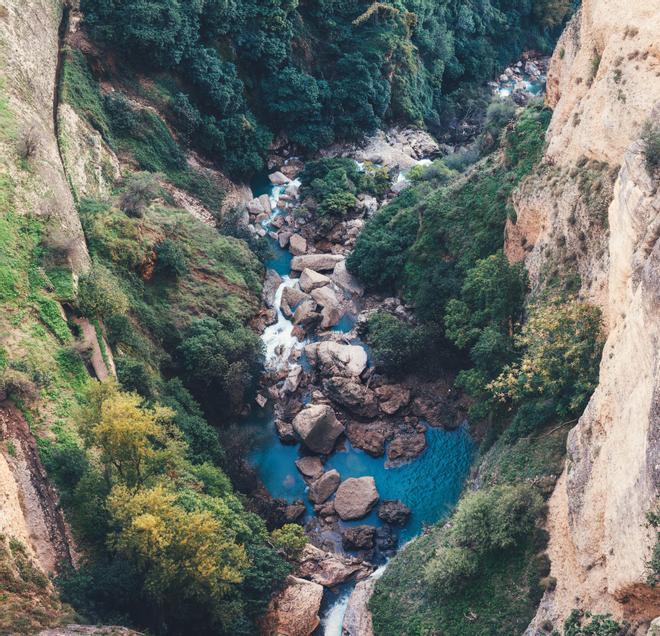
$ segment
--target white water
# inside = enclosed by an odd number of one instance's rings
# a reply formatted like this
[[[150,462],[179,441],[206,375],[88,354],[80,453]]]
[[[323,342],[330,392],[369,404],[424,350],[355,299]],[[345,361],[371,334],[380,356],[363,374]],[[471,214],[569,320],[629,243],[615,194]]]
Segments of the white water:
[[[298,340],[293,334],[294,324],[282,313],[280,305],[283,293],[285,287],[292,287],[296,282],[296,280],[284,275],[283,281],[277,290],[275,297],[274,304],[277,314],[277,322],[267,327],[261,337],[264,343],[266,352],[266,366],[268,369],[277,370],[282,368],[286,365],[293,351],[303,347],[303,343]]]
[[[341,595],[326,612],[321,622],[324,632],[324,636],[342,636],[342,628],[344,618],[352,590],[350,590],[341,594]],[[387,566],[386,563],[373,572],[368,580],[378,580],[383,574]]]

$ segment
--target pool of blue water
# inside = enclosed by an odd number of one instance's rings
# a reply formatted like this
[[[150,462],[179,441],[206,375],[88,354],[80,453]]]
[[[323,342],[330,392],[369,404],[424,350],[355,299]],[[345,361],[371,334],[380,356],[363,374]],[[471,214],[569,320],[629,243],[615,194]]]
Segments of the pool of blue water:
[[[344,449],[336,452],[325,463],[326,470],[335,469],[340,473],[342,480],[352,477],[373,476],[381,499],[399,499],[412,509],[411,520],[400,533],[400,542],[407,541],[420,533],[424,524],[434,523],[443,517],[457,501],[470,468],[473,450],[473,444],[465,426],[455,431],[448,431],[428,427],[427,434],[428,448],[417,458],[402,465],[387,467],[385,457],[375,458],[345,442]],[[271,417],[265,412],[259,421],[253,422],[261,426],[260,434],[250,456],[250,461],[257,469],[262,480],[272,495],[290,501],[301,499],[305,500],[309,514],[313,512],[306,495],[306,484],[293,463],[303,454],[299,446],[289,446],[281,444],[275,432]],[[377,526],[381,525],[375,510],[366,518],[343,525],[369,524]]]

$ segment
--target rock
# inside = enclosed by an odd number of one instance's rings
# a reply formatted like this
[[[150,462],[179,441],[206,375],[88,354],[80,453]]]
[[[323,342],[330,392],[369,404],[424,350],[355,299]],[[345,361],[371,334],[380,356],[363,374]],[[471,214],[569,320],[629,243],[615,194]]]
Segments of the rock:
[[[334,494],[338,487],[341,481],[341,478],[339,472],[335,470],[331,470],[324,473],[310,485],[308,495],[311,502],[315,504],[321,504]]]
[[[265,211],[260,200],[257,197],[246,204],[246,208],[248,213],[253,216],[257,216],[264,213]]]
[[[380,505],[378,509],[378,518],[385,522],[394,525],[405,525],[407,522],[411,514],[411,510],[399,500],[384,500]]]
[[[370,550],[374,547],[374,543],[376,534],[376,530],[373,526],[365,525],[356,526],[342,529],[342,544],[345,549],[350,550]]]
[[[415,458],[425,450],[426,446],[426,438],[425,433],[406,433],[402,434],[397,434],[389,445],[387,451],[387,456],[390,461],[405,460]]]
[[[407,405],[410,401],[411,394],[409,389],[400,385],[384,385],[374,390],[379,400],[380,409],[387,415],[393,415],[403,407]]]
[[[329,376],[357,377],[366,369],[368,360],[366,351],[362,347],[355,345],[347,345],[329,341],[324,341],[319,343],[313,343],[306,345],[304,350],[309,362],[317,368],[322,375]]]
[[[445,399],[441,398],[435,398],[425,395],[416,397],[413,401],[412,408],[413,413],[418,417],[424,420],[432,427],[444,427],[448,429],[457,428],[460,423],[454,420],[448,413],[447,403]]]
[[[344,260],[344,256],[333,254],[308,254],[306,255],[296,256],[292,259],[291,266],[292,270],[301,272],[306,269],[310,269],[318,272],[325,271],[332,271],[338,263]]]
[[[298,183],[294,182],[291,182],[287,187],[285,193],[290,197],[294,199],[298,198],[299,191],[299,187]]]
[[[403,180],[398,181],[391,186],[391,193],[398,194],[404,190],[412,185],[410,181],[406,179],[401,179]]]
[[[270,220],[270,225],[276,228],[277,229],[281,229],[285,224],[285,219],[280,215],[277,216]]]
[[[269,217],[272,212],[272,208],[270,198],[267,194],[263,194],[258,197],[258,199],[261,205],[263,212],[267,213]]]
[[[316,304],[312,299],[303,301],[294,312],[293,321],[294,325],[308,326],[320,321],[321,317],[319,313],[316,310]]]
[[[362,214],[368,216],[372,216],[378,209],[378,200],[374,197],[370,195],[365,195],[358,201],[357,208]]]
[[[268,401],[268,400],[265,396],[260,393],[258,393],[255,399],[256,404],[261,408],[265,407]]]
[[[371,390],[353,378],[339,376],[329,378],[323,382],[324,393],[333,401],[357,415],[365,417],[375,417],[378,413],[378,405],[375,393]]]
[[[323,595],[323,587],[317,583],[292,576],[286,578],[286,587],[270,601],[267,612],[261,622],[261,636],[310,636],[320,624],[319,612]]]
[[[385,526],[377,528],[376,533],[376,545],[379,551],[386,556],[393,556],[397,545],[397,539],[390,528]]]
[[[293,365],[290,369],[284,384],[282,388],[283,393],[294,393],[299,388],[301,381],[303,373],[303,368],[299,365]]]
[[[278,238],[277,239],[280,246],[283,249],[287,247],[289,243],[292,233],[289,231],[283,231],[278,234]]]
[[[283,288],[282,299],[279,307],[286,317],[291,318],[296,307],[303,302],[311,299],[311,296],[303,292],[297,287],[287,287]]]
[[[340,305],[340,303],[335,292],[332,287],[327,284],[323,286],[314,288],[311,291],[312,298],[322,307],[334,307],[338,309]],[[331,281],[328,278],[328,283]]]
[[[275,419],[275,428],[278,436],[283,444],[291,445],[296,443],[297,440],[292,423],[281,419]]]
[[[379,497],[373,477],[361,477],[359,478],[350,478],[341,483],[336,493],[335,500],[335,509],[342,520],[347,520],[360,519],[368,514],[378,501]]]
[[[269,269],[267,271],[262,292],[262,298],[265,304],[269,307],[273,307],[276,294],[278,289],[282,282],[282,278],[275,270]]]
[[[323,474],[324,470],[323,465],[319,457],[315,456],[304,456],[295,461],[296,466],[303,476],[307,479],[316,480]]]
[[[293,421],[293,429],[300,437],[307,448],[312,451],[321,454],[328,454],[332,452],[337,439],[344,430],[344,426],[338,421],[332,408],[327,405],[309,405],[297,414]]]
[[[326,330],[332,327],[338,323],[341,319],[342,315],[341,311],[337,307],[327,307],[323,308],[321,312],[321,321],[320,330]]]
[[[269,175],[270,182],[274,185],[284,185],[289,183],[290,179],[286,175],[279,171],[277,171]]]
[[[660,636],[660,617],[656,617],[651,623],[649,627],[649,629],[646,636]]]
[[[376,574],[368,579],[358,582],[352,592],[347,605],[342,624],[342,636],[374,636],[372,616],[368,606],[371,597],[376,583]]]
[[[298,234],[293,234],[290,239],[289,244],[289,249],[291,253],[295,256],[299,256],[303,255],[307,253],[308,247],[307,242],[305,238]]]
[[[300,500],[299,500],[287,506],[284,510],[284,518],[287,523],[294,523],[300,520],[304,515],[306,511],[305,504]]]
[[[335,284],[349,294],[360,297],[364,295],[364,286],[360,283],[358,279],[348,272],[345,260],[337,263],[331,278]]]
[[[352,578],[363,579],[373,572],[374,567],[358,558],[345,557],[322,550],[308,543],[303,552],[300,565],[297,572],[301,577],[309,578],[314,582],[326,587],[333,588]]]
[[[393,436],[393,430],[390,424],[378,421],[369,423],[355,422],[349,422],[346,432],[348,438],[352,445],[363,450],[374,457],[379,457],[385,454],[385,442]]]
[[[327,285],[331,282],[330,278],[311,269],[304,269],[301,275],[299,282],[300,288],[303,292],[308,293],[316,289]]]

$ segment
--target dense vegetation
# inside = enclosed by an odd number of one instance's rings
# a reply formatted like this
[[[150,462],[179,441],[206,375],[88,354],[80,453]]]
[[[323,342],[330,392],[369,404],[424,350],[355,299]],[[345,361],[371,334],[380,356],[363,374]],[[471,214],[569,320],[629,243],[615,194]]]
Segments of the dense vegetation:
[[[356,138],[391,120],[423,124],[438,132],[472,109],[482,98],[479,85],[527,47],[545,51],[552,43],[552,35],[568,13],[571,0],[544,0],[537,2],[429,0],[365,0],[302,2],[288,0],[228,2],[224,0],[115,0],[111,2],[81,1],[91,35],[122,55],[124,61],[148,74],[165,73],[174,77],[165,100],[170,118],[184,139],[221,163],[231,174],[242,175],[258,169],[274,133],[283,133],[303,150],[315,150],[337,139]]]
[[[367,334],[378,367],[390,374],[413,371],[431,373],[438,364],[456,363],[459,368],[456,385],[472,397],[471,420],[485,430],[476,482],[481,489],[463,497],[447,526],[437,526],[398,555],[378,583],[371,604],[377,634],[501,634],[522,633],[531,618],[544,589],[552,586],[540,523],[543,514],[542,499],[549,494],[563,463],[566,428],[584,408],[596,384],[602,344],[600,311],[576,299],[568,286],[557,281],[530,298],[524,267],[510,264],[501,250],[512,190],[536,167],[543,153],[543,134],[551,115],[541,104],[533,104],[520,113],[498,104],[489,110],[486,131],[475,146],[485,156],[464,173],[452,171],[441,161],[412,173],[413,184],[368,221],[347,264],[371,289],[399,294],[415,308],[415,327],[391,314],[375,314],[368,323]]]

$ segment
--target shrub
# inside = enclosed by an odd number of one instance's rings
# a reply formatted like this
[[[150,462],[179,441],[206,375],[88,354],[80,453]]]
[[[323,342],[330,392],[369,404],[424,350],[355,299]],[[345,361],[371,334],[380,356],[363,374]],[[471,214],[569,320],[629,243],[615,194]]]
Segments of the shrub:
[[[654,175],[660,167],[660,123],[656,122],[648,121],[645,125],[642,132],[642,141],[645,160],[647,170],[650,175]]]
[[[308,542],[307,536],[302,526],[295,524],[287,524],[271,532],[271,540],[275,548],[284,552],[287,559],[294,561],[299,560],[303,550]]]
[[[8,396],[31,402],[38,398],[39,392],[35,383],[25,372],[10,368],[6,368],[0,374],[0,393],[4,393]]]
[[[122,211],[131,217],[141,218],[144,214],[145,209],[158,194],[160,189],[157,178],[153,174],[145,173],[132,175],[128,181],[126,187],[120,198],[120,207]]]
[[[593,614],[588,611],[573,609],[564,624],[564,636],[618,636],[622,633],[624,626],[616,621],[608,614]]]
[[[155,250],[157,258],[155,269],[156,273],[176,279],[184,275],[188,272],[188,268],[183,250],[173,241],[169,239],[166,239],[157,245]]]
[[[355,209],[357,202],[355,195],[350,192],[334,192],[323,198],[319,206],[319,212],[324,216],[338,217],[340,218],[344,217],[351,211]]]
[[[20,159],[24,161],[28,161],[35,158],[42,144],[42,140],[39,131],[35,125],[31,125],[23,130],[18,137],[16,149]]]
[[[439,549],[425,568],[425,578],[434,591],[441,595],[447,596],[458,592],[478,570],[478,559],[476,553],[466,548],[446,546]]]
[[[514,119],[517,109],[515,103],[509,98],[505,99],[495,99],[488,107],[486,112],[485,131],[495,139],[499,136],[503,129]]]
[[[116,278],[103,266],[95,264],[89,273],[82,275],[79,282],[78,306],[82,314],[90,319],[97,318],[104,319],[113,315],[127,313],[129,306],[128,299],[120,287]]]
[[[504,368],[500,376],[489,385],[489,389],[496,400],[518,405],[529,399],[549,399],[554,401],[556,414],[561,418],[578,413],[583,409],[597,384],[599,363],[603,345],[602,322],[600,311],[592,306],[572,299],[565,302],[557,300],[533,307],[528,321],[515,339],[516,345],[522,352],[522,360]]]
[[[380,312],[370,317],[367,327],[368,331],[367,339],[373,351],[377,366],[383,371],[392,375],[400,375],[419,366],[420,361],[426,354],[430,345],[423,328],[414,326],[388,313]]]

